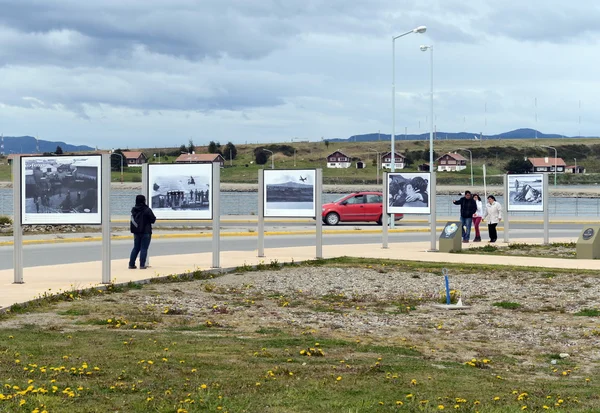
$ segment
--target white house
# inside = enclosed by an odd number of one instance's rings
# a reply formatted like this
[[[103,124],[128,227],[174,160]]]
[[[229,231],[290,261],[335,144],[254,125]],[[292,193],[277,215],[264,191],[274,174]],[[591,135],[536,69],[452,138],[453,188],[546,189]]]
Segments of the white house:
[[[467,159],[461,155],[457,153],[451,153],[449,152],[436,159],[438,165],[437,170],[438,172],[449,171],[459,171],[463,170],[467,168]]]
[[[526,159],[532,164],[531,172],[554,172],[555,166],[556,164],[556,171],[559,173],[564,173],[566,169],[567,165],[562,158],[546,157],[542,158],[530,158]]]
[[[327,168],[349,168],[351,165],[351,158],[340,151],[338,150],[327,156]]]
[[[392,159],[391,152],[381,154],[381,161],[382,169],[391,169],[392,163]],[[394,157],[395,159],[395,169],[403,169],[406,163],[405,160],[405,156],[401,154],[396,152]]]

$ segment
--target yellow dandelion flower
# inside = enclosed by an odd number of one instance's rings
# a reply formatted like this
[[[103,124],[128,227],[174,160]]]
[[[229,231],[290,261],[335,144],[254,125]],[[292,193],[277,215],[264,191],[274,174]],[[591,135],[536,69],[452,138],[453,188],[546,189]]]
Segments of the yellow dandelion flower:
[[[395,402],[396,405],[401,406],[404,404],[402,401],[399,400]]]
[[[205,384],[201,384],[200,388],[203,389],[207,389],[207,385]]]
[[[438,405],[438,409],[440,410],[444,410],[445,409],[444,405]]]

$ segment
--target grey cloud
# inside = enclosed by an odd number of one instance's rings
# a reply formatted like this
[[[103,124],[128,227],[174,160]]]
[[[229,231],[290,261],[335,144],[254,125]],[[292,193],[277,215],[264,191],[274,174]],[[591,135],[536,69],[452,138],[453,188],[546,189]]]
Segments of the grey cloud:
[[[600,34],[600,5],[591,1],[581,1],[567,2],[554,0],[542,1],[536,0],[532,1],[515,2],[507,6],[500,2],[494,10],[490,11],[482,21],[482,25],[492,34],[501,35],[518,40],[522,40],[534,42],[543,42],[560,43],[572,41],[579,38],[589,38],[591,34]]]
[[[337,0],[269,0],[257,1],[235,0],[137,0],[120,2],[114,1],[44,0],[0,0],[0,25],[18,33],[2,42],[6,47],[23,51],[31,49],[32,53],[4,53],[4,62],[28,62],[37,59],[42,63],[54,64],[60,57],[65,65],[89,64],[94,65],[106,65],[130,58],[137,48],[142,47],[151,52],[192,60],[215,59],[226,56],[242,59],[257,59],[287,46],[298,36],[309,33],[321,33],[342,36],[387,36],[394,32],[396,27],[420,25],[427,21],[438,27],[438,38],[448,41],[469,42],[474,40],[452,22],[456,16],[470,16],[474,11],[455,1],[448,1],[448,6],[436,6],[448,20],[440,21],[430,18],[430,9],[438,2],[407,0],[380,0],[352,2]],[[57,44],[51,50],[47,45],[57,33],[69,33],[83,42],[79,45]]]

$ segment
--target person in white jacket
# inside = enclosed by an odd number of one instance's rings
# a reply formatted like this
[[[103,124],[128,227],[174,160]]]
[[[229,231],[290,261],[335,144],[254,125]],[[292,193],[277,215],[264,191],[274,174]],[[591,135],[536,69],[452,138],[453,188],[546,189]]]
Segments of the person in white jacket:
[[[487,197],[488,203],[487,207],[485,211],[483,219],[488,222],[488,230],[490,238],[489,242],[494,243],[497,239],[497,232],[496,227],[498,223],[502,220],[502,207],[496,200],[494,196],[491,195]]]
[[[480,242],[481,240],[480,228],[479,227],[482,220],[484,214],[483,211],[483,205],[481,199],[478,194],[473,194],[473,198],[475,201],[477,206],[477,210],[473,217],[473,224],[475,231],[475,235],[474,242]]]

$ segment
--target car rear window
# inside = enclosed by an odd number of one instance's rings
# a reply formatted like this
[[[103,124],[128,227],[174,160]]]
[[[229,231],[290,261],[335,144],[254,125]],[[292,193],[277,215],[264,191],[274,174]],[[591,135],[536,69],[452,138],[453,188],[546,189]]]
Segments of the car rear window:
[[[381,195],[373,194],[368,194],[366,195],[367,199],[367,203],[381,203],[382,201],[382,197]]]

